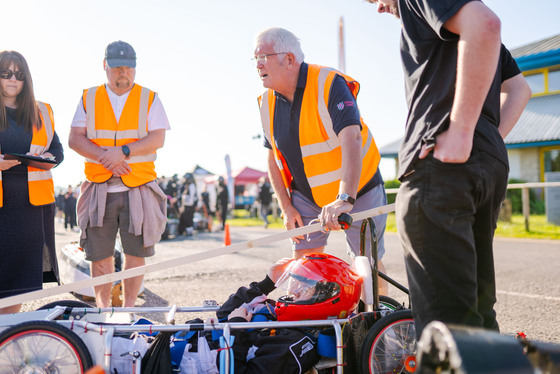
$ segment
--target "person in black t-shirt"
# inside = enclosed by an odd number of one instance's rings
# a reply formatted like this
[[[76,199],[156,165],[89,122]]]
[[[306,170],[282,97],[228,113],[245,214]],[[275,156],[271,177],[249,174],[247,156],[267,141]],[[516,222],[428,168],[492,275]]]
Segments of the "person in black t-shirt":
[[[379,13],[391,13],[402,20],[401,55],[404,69],[406,94],[409,111],[405,137],[399,152],[399,178],[402,182],[397,199],[397,219],[398,231],[404,248],[414,316],[418,337],[427,323],[433,320],[498,330],[498,325],[493,307],[496,302],[492,242],[500,205],[505,196],[508,170],[507,152],[503,140],[516,123],[530,96],[530,90],[511,55],[500,43],[500,19],[486,6],[478,0],[367,0],[377,4]]]

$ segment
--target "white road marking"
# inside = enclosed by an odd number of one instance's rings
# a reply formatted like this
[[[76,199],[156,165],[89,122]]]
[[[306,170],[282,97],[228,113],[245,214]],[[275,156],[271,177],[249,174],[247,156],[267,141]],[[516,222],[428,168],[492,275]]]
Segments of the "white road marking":
[[[548,296],[532,294],[522,293],[509,291],[497,290],[497,294],[522,297],[527,298],[543,300],[552,301],[556,301],[560,302],[560,297]]]

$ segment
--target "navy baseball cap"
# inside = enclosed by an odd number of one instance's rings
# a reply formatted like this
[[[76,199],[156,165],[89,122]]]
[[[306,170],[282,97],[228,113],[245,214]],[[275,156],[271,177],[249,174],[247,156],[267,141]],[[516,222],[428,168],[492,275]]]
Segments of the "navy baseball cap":
[[[107,46],[105,53],[105,59],[107,62],[108,66],[112,68],[116,67],[123,66],[134,68],[136,67],[136,53],[131,45],[123,41],[118,40],[112,43]]]

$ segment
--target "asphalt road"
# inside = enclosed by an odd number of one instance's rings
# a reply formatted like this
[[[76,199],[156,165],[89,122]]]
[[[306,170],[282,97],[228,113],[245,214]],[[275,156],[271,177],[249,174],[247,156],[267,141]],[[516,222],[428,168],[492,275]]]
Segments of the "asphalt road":
[[[560,343],[560,250],[560,241],[505,239],[497,238],[495,242],[495,257],[498,301],[496,308],[502,333],[514,334],[519,331],[524,332],[529,339],[556,343]],[[279,258],[291,256],[291,250],[287,239],[261,247],[249,249],[148,274],[145,278],[145,291],[137,300],[136,306],[200,306],[204,300],[215,300],[219,303],[224,302],[238,287],[263,278],[269,266]],[[209,233],[197,233],[193,240],[181,237],[159,243],[156,247],[156,255],[149,259],[148,263],[158,262],[222,247],[224,232]],[[389,276],[406,285],[406,279],[402,251],[396,234],[386,234],[386,254],[383,259]],[[277,229],[231,227],[231,240],[233,244],[281,232]],[[332,233],[326,251],[348,260],[343,233]],[[73,294],[68,293],[26,303],[21,310],[33,310],[50,301],[75,298]],[[77,233],[67,231],[57,222],[57,247],[61,248],[78,237]],[[390,286],[390,296],[402,302],[407,302],[407,297],[400,291]],[[162,322],[163,316],[147,315],[152,320]],[[180,315],[177,321],[185,321],[199,316],[186,316],[182,319]]]

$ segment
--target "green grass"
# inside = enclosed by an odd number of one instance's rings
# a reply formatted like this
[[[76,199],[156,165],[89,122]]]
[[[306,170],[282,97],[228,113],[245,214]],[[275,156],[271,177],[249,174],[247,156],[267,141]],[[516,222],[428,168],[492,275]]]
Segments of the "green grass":
[[[507,222],[498,221],[498,225],[495,234],[496,237],[524,238],[531,239],[549,239],[560,240],[560,226],[548,223],[547,223],[545,215],[530,215],[529,224],[530,231],[528,233],[525,229],[524,217],[521,215],[513,215],[511,222],[507,223]],[[397,232],[394,212],[388,215],[386,232]]]
[[[498,222],[498,227],[496,231],[496,236],[521,238],[544,239],[549,239],[560,240],[560,226],[548,223],[545,215],[531,215],[529,219],[529,231],[525,231],[525,221],[523,215],[513,215],[510,223],[504,222]]]
[[[263,226],[264,223],[260,217],[251,217],[249,211],[242,209],[235,209],[233,218],[228,220],[227,223],[231,226],[245,227],[258,226]],[[270,214],[268,217],[269,224],[268,228],[284,228],[283,222],[282,218],[279,217],[275,219]]]
[[[510,223],[499,221],[495,236],[499,237],[524,238],[529,239],[547,239],[560,240],[560,226],[552,224],[546,222],[546,215],[531,215],[529,222],[530,232],[525,230],[524,216],[520,215],[513,215]],[[263,223],[260,217],[250,217],[249,211],[241,210],[235,210],[233,219],[227,221],[232,226],[262,226]],[[386,232],[397,232],[394,213],[388,215]],[[283,222],[281,218],[274,219],[269,215],[269,228],[283,228]]]

